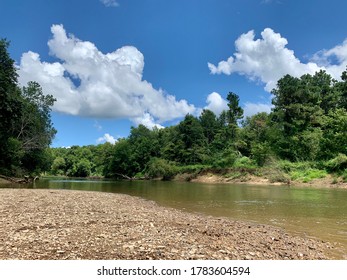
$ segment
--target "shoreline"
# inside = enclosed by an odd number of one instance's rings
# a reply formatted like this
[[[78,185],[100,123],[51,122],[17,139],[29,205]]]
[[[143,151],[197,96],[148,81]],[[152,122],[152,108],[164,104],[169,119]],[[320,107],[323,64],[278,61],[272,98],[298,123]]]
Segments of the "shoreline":
[[[292,180],[288,183],[276,182],[271,182],[267,177],[257,176],[249,174],[241,179],[239,178],[233,179],[227,178],[221,175],[217,175],[213,173],[204,173],[202,174],[198,174],[194,179],[188,180],[191,182],[201,183],[222,184],[236,184],[259,185],[284,186],[302,187],[323,188],[336,188],[347,189],[347,183],[341,182],[333,183],[333,179],[331,175],[326,176],[325,178],[315,179],[309,182],[304,182],[297,180]],[[184,181],[186,177],[182,176],[174,179],[180,181]]]
[[[0,189],[0,241],[0,259],[126,259],[130,260],[139,259],[243,259],[266,260],[305,259],[334,259],[335,248],[329,243],[288,233],[277,227],[189,213],[174,209],[160,206],[154,202],[122,194],[103,193],[84,191],[21,189]]]
[[[347,182],[337,181],[339,182],[334,182],[334,178],[329,174],[324,178],[313,179],[309,182],[303,182],[299,180],[291,180],[287,183],[279,182],[273,182],[264,176],[256,176],[252,174],[248,173],[241,178],[228,178],[222,175],[211,172],[204,172],[197,174],[185,173],[176,175],[172,180],[175,181],[182,181],[199,183],[222,184],[236,184],[259,185],[284,186],[302,187],[323,188],[334,188],[347,189]],[[9,185],[16,183],[0,178],[0,185],[8,184]],[[87,177],[82,179],[92,180],[95,179],[101,180],[106,179],[101,177]],[[154,178],[152,179],[148,179],[149,181],[153,180],[154,181],[162,180],[162,178]],[[70,179],[76,177],[63,177],[59,176],[56,178],[65,178]],[[138,178],[133,180],[139,180]]]

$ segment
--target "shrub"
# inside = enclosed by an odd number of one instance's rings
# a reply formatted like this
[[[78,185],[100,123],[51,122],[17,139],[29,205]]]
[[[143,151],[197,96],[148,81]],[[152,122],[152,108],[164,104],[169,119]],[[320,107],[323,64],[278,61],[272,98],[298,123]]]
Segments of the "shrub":
[[[151,178],[157,178],[162,177],[163,180],[169,180],[173,178],[178,172],[178,170],[176,166],[172,163],[164,159],[158,158],[152,158],[148,163],[145,169],[145,173]]]
[[[268,176],[269,180],[271,183],[278,182],[289,184],[290,182],[290,177],[288,175],[281,171],[277,169],[273,169],[275,170],[271,170],[271,172],[269,172],[267,176]]]
[[[344,154],[338,154],[338,156],[330,160],[325,163],[326,169],[331,172],[335,172],[342,171],[347,168],[347,156]]]
[[[252,144],[251,151],[252,159],[256,162],[258,166],[263,166],[269,157],[270,155],[270,150],[268,146],[265,144],[257,143],[253,145]]]
[[[344,183],[345,182],[346,184],[347,180],[347,170],[345,170],[342,175],[342,179]]]
[[[238,168],[253,169],[257,167],[255,162],[249,158],[247,157],[243,157],[236,159],[233,165],[233,167]]]
[[[216,155],[212,161],[212,167],[215,168],[228,168],[233,166],[238,157],[238,156],[234,150],[230,149],[226,149],[223,153],[219,154]]]
[[[327,176],[327,172],[325,170],[313,169],[308,169],[304,170],[299,170],[290,172],[291,178],[293,180],[300,180],[305,183],[307,183],[315,179],[323,178]]]

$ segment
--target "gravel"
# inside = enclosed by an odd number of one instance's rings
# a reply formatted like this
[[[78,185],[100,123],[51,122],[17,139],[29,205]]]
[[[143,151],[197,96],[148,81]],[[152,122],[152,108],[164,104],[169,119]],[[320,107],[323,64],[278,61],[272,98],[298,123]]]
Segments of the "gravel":
[[[154,202],[127,195],[84,191],[21,189],[0,189],[0,259],[57,259],[61,260],[92,259],[125,259],[129,260],[152,259],[228,259],[249,260],[329,259],[329,251],[334,250],[329,243],[300,236],[293,236],[276,227],[188,213],[178,210],[159,206]]]

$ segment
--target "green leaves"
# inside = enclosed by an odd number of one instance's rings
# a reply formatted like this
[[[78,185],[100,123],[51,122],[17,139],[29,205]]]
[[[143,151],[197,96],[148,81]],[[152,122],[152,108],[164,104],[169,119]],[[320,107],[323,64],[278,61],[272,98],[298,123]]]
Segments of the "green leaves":
[[[17,84],[17,73],[14,64],[7,51],[9,44],[6,40],[0,40],[0,116],[1,120],[0,125],[0,169],[4,170],[12,174],[24,172],[40,172],[50,166],[50,157],[46,154],[46,150],[49,146],[56,132],[52,125],[50,117],[51,108],[56,100],[50,95],[44,95],[39,84],[35,82],[29,82],[27,87],[19,88]]]

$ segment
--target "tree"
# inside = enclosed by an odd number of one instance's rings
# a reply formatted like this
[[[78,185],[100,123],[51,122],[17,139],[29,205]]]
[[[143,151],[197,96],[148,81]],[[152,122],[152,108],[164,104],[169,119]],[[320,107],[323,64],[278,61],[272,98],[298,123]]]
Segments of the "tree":
[[[53,160],[53,162],[51,168],[51,172],[55,175],[65,175],[66,165],[65,159],[63,157],[59,156]]]
[[[82,158],[76,165],[75,170],[75,174],[74,172],[73,176],[78,177],[88,177],[91,173],[91,165],[90,161],[84,158]]]
[[[132,178],[137,172],[137,163],[131,160],[132,154],[131,145],[127,139],[118,139],[120,140],[114,144],[112,158],[110,162],[106,163],[105,172],[105,176],[108,177],[118,178],[122,179],[127,178]]]
[[[41,86],[35,82],[29,82],[27,87],[23,87],[22,92],[22,114],[13,128],[15,137],[22,142],[22,146],[25,151],[30,151],[36,149],[42,149],[49,146],[57,131],[53,128],[50,117],[51,108],[53,105],[55,100],[52,95],[44,95]]]
[[[335,88],[341,93],[341,97],[339,101],[339,107],[347,110],[347,70],[342,73],[341,78],[342,81],[339,82],[335,84]]]
[[[261,112],[245,119],[242,124],[243,127],[240,133],[240,140],[245,144],[239,149],[243,156],[251,156],[260,166],[264,164],[266,159],[270,154],[270,149],[268,141],[269,127],[269,116],[266,112]]]
[[[239,96],[233,92],[229,92],[227,96],[228,104],[227,104],[229,109],[225,112],[222,112],[221,117],[220,115],[220,120],[221,124],[223,121],[227,123],[228,128],[226,137],[231,139],[229,140],[235,141],[235,140],[237,136],[238,125],[238,121],[243,118],[243,110],[239,105]]]
[[[287,75],[278,81],[277,88],[272,91],[274,97],[272,102],[274,106],[271,118],[273,131],[277,129],[276,137],[272,137],[273,143],[277,150],[280,156],[292,160],[304,160],[313,159],[313,155],[317,155],[317,151],[307,151],[307,139],[308,135],[314,136],[315,142],[319,141],[320,134],[319,129],[322,124],[322,117],[325,110],[329,110],[329,107],[321,107],[324,99],[326,101],[333,100],[329,91],[331,80],[324,72],[319,72],[312,76],[308,74],[304,75],[300,78],[297,78]],[[316,149],[316,143],[311,149]]]
[[[1,120],[0,125],[0,171],[11,174],[26,172],[40,172],[50,166],[51,157],[47,150],[56,132],[51,123],[50,114],[51,108],[55,100],[51,95],[44,95],[39,84],[35,82],[29,82],[27,87],[19,88],[17,84],[17,75],[13,60],[10,57],[7,51],[10,42],[4,40],[0,40],[0,116]]]
[[[329,159],[333,157],[336,157],[339,153],[347,155],[347,110],[343,108],[340,108],[335,110],[331,110],[327,115],[323,117],[323,133],[321,143],[321,150],[320,154],[323,159]]]
[[[177,169],[175,165],[164,159],[158,158],[152,158],[148,163],[145,171],[147,176],[151,178],[155,178],[162,177],[163,180],[171,180],[177,173]]]
[[[137,127],[132,127],[128,139],[131,151],[129,156],[130,160],[134,163],[135,173],[143,172],[144,168],[151,158],[159,155],[160,149],[158,139],[158,129],[151,130],[141,124]]]
[[[13,136],[11,133],[11,128],[16,120],[20,115],[21,111],[19,98],[20,98],[19,90],[17,86],[17,73],[14,64],[14,60],[11,59],[7,50],[9,46],[9,42],[2,38],[0,41],[0,121],[0,169],[3,170],[8,168],[18,160],[13,160],[10,155],[13,151],[13,147],[14,141],[9,139]]]
[[[243,118],[243,110],[239,105],[239,96],[236,94],[232,92],[229,92],[228,96],[227,94],[228,105],[227,118],[229,126],[237,126],[238,119],[239,120]]]
[[[207,141],[203,132],[203,129],[198,119],[188,113],[178,126],[179,137],[180,138],[176,139],[177,146],[180,150],[179,151],[179,161],[186,164],[191,164],[202,163],[206,157],[207,151]]]
[[[212,143],[217,133],[218,129],[220,129],[220,125],[215,114],[210,110],[206,109],[204,109],[201,114],[199,118],[200,123],[202,127],[204,135],[207,140],[208,144]]]

